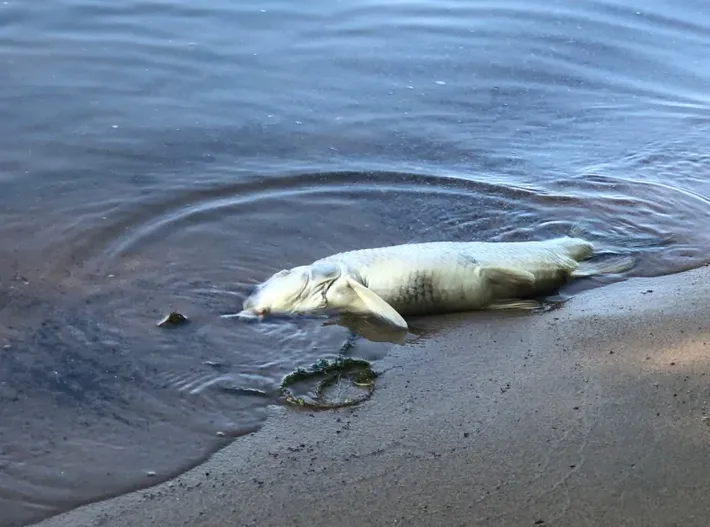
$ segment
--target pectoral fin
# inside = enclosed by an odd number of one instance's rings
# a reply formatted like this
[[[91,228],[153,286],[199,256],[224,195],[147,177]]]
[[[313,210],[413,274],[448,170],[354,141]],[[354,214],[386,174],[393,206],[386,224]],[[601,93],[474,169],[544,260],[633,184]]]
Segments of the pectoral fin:
[[[367,313],[380,318],[395,327],[406,330],[408,325],[401,315],[388,303],[375,293],[351,277],[347,277],[346,280],[348,285],[358,297]]]
[[[493,285],[502,286],[508,288],[534,288],[535,284],[535,275],[527,271],[513,268],[493,267],[484,267],[481,271],[484,278],[490,281]]]

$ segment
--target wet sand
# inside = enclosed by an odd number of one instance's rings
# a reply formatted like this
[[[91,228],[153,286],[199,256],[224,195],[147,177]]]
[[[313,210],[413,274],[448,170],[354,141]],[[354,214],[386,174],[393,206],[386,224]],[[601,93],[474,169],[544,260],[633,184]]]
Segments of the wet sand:
[[[442,329],[438,334],[392,350],[372,400],[353,409],[312,413],[274,407],[266,427],[226,447],[201,466],[167,483],[73,511],[38,524],[45,527],[112,526],[375,526],[394,525],[417,526],[706,526],[710,487],[710,382],[709,267],[661,278],[639,278],[582,293],[558,310],[540,315],[466,314],[420,321]]]

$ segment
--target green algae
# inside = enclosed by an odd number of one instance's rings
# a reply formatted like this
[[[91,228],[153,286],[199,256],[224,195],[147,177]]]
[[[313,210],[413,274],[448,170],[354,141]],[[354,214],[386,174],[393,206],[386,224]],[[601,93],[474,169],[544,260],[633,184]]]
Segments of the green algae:
[[[281,393],[287,403],[301,407],[313,409],[332,409],[353,406],[369,398],[373,394],[377,374],[368,361],[353,358],[339,357],[334,360],[322,359],[307,369],[300,368],[283,378],[281,385]],[[336,402],[325,402],[325,393],[327,388],[339,383],[344,380],[349,381],[352,385],[362,389],[361,395]],[[313,391],[313,396],[307,398],[294,395],[291,388],[300,382],[321,379]]]

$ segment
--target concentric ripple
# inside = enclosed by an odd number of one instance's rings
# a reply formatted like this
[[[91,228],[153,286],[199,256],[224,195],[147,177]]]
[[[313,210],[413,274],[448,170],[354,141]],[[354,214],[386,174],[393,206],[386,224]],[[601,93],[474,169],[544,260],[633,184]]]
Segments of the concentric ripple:
[[[170,197],[146,199],[114,211],[109,225],[78,225],[46,265],[51,268],[13,282],[13,296],[6,310],[15,313],[11,337],[3,354],[0,445],[5,466],[0,481],[3,510],[14,510],[17,519],[38,517],[66,507],[161,480],[198,461],[232,437],[257,429],[282,377],[296,368],[337,356],[349,336],[345,328],[310,319],[281,320],[252,324],[218,315],[236,311],[254,283],[285,267],[306,263],[327,254],[352,248],[431,240],[523,240],[566,234],[580,229],[604,248],[635,253],[641,263],[635,274],[660,274],[706,262],[705,237],[694,228],[699,220],[710,226],[707,198],[670,187],[664,202],[656,201],[659,184],[589,173],[548,183],[545,188],[492,184],[473,174],[462,177],[384,172],[338,172],[293,175],[174,193]],[[388,344],[360,340],[350,353],[373,361],[383,356]],[[172,309],[186,314],[191,323],[175,329],[157,328],[155,322]],[[69,265],[64,279],[56,266]]]

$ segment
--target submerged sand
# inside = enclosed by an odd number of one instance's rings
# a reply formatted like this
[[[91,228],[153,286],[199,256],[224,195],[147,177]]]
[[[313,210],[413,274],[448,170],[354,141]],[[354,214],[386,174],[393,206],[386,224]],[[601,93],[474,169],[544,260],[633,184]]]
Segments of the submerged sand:
[[[707,526],[710,515],[710,332],[709,267],[661,278],[640,278],[581,293],[560,309],[540,315],[465,314],[420,321],[438,329],[433,335],[402,347],[393,347],[373,399],[353,409],[312,413],[274,407],[266,427],[216,453],[208,462],[172,481],[111,500],[87,506],[37,524],[45,527],[114,526],[434,526]]]

